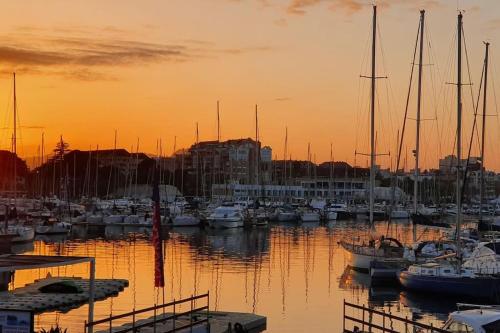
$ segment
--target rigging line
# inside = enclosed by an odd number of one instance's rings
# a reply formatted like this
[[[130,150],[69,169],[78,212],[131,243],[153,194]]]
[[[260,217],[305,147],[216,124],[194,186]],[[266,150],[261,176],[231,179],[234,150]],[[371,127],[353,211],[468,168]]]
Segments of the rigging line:
[[[363,52],[362,57],[360,69],[360,75],[358,79],[358,97],[356,113],[356,124],[360,124],[361,119],[364,112],[362,112],[363,106],[361,106],[365,103],[360,102],[365,100],[363,92],[365,91],[365,84],[361,77],[361,73],[367,72],[368,60],[368,52],[370,44],[372,27],[368,31]],[[359,141],[358,140],[359,135],[355,135],[355,150],[357,150]],[[358,126],[356,130],[359,130]],[[356,133],[359,134],[359,132]]]
[[[493,90],[494,100],[495,106],[495,110],[497,122],[497,129],[500,129],[500,121],[498,109],[498,103],[496,93],[495,77],[497,73],[495,64],[491,64],[493,65],[492,68],[493,72],[495,75],[492,75],[492,81],[491,79]],[[498,138],[497,138],[500,142],[500,131],[497,131]],[[496,156],[496,154],[492,154],[492,156]]]
[[[402,148],[404,140],[404,136],[406,128],[406,124],[407,120],[409,105],[410,98],[414,72],[414,65],[416,57],[417,47],[421,22],[419,22],[413,55],[413,60],[411,66],[411,70],[408,91],[406,101],[405,110],[405,114],[403,122],[400,140],[398,150],[397,160],[395,168],[396,174],[399,168],[401,157]]]
[[[454,73],[455,59],[454,54],[457,35],[456,31],[454,29],[452,41],[448,48],[449,52],[448,53],[446,70],[443,76],[444,80],[445,79],[450,77],[452,70]],[[451,94],[448,85],[443,85],[442,88],[443,102],[443,106],[445,113],[443,117],[443,123],[452,123],[452,114],[449,106],[452,102],[448,102]],[[447,126],[442,126],[439,135],[439,142],[443,143],[446,142],[451,142],[451,139],[448,137],[451,132],[444,130],[448,128]],[[441,153],[442,155],[446,148],[441,147]],[[444,119],[447,114],[448,119]]]
[[[383,41],[380,26],[380,22],[377,26],[377,33],[379,41],[378,45],[379,45],[381,55],[382,59],[382,68],[385,74],[389,71],[387,69],[388,67],[386,62],[386,58],[383,45]],[[387,106],[388,112],[387,114],[389,123],[390,131],[390,137],[394,137],[394,130],[393,123],[391,115],[392,114],[391,110],[392,110],[389,97],[389,89],[390,81],[385,84],[386,89],[387,101]],[[383,121],[383,117],[379,117],[381,121]]]
[[[434,115],[436,122],[436,127],[437,139],[439,138],[439,121],[438,117],[439,99],[438,95],[436,95],[436,79],[433,70],[429,70],[431,85],[431,89],[433,100],[433,105]],[[428,50],[427,55],[428,59],[428,63],[434,63],[435,56],[434,54],[434,50],[432,45],[431,36],[428,32],[428,24],[424,32],[427,39],[427,44]],[[437,157],[438,161],[441,155],[442,147],[441,140],[437,140],[438,142],[438,149],[437,153],[438,153]],[[438,64],[436,62],[436,69],[438,78],[441,77],[440,69]],[[439,89],[439,96],[443,90],[443,85]]]
[[[469,59],[468,52],[465,35],[464,30],[462,25],[462,33],[465,51],[466,60],[468,76],[469,80],[469,88],[471,95],[472,105],[474,112],[474,124],[476,123],[477,109],[479,102],[479,98],[475,106],[474,101],[474,100],[472,84],[472,80],[471,76]],[[476,129],[476,137],[478,141],[478,146],[479,144],[479,135],[478,131],[477,126],[473,126],[472,130]],[[469,158],[470,156],[470,152],[471,148],[469,146]],[[472,146],[472,135],[470,145]],[[484,71],[483,74],[481,75],[484,75]]]
[[[461,194],[461,198],[463,201],[467,182],[468,168],[469,168],[471,153],[474,135],[475,129],[478,137],[477,128],[477,115],[480,97],[481,97],[481,91],[483,83],[483,79],[485,74],[486,64],[486,57],[483,64],[483,67],[479,89],[476,106],[474,112],[473,124],[472,126],[468,152],[466,164],[462,182]],[[467,50],[466,52],[466,59],[467,57]]]

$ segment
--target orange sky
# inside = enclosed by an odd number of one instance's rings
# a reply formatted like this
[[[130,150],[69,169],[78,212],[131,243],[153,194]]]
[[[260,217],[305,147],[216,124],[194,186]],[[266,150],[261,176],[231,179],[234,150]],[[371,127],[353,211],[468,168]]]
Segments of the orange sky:
[[[52,0],[3,3],[0,21],[0,148],[9,149],[12,126],[12,85],[10,73],[16,70],[21,131],[19,150],[24,156],[35,156],[41,133],[45,133],[47,150],[52,148],[61,133],[73,148],[110,148],[113,144],[114,129],[118,129],[118,145],[129,149],[140,136],[142,150],[154,153],[159,137],[169,153],[173,147],[173,137],[177,136],[178,147],[188,147],[194,140],[195,123],[199,122],[201,140],[215,139],[216,135],[216,101],[221,100],[222,139],[254,136],[254,103],[259,105],[261,138],[282,159],[285,127],[289,129],[289,150],[294,158],[306,158],[308,141],[318,162],[329,159],[331,141],[335,158],[354,162],[354,151],[368,152],[368,82],[359,78],[359,74],[367,74],[371,15],[370,0],[222,0],[72,1]],[[453,44],[457,10],[457,1],[433,0],[379,0],[380,41],[378,75],[387,75],[390,79],[378,81],[377,140],[379,153],[391,152],[391,158],[381,156],[378,161],[387,167],[394,158],[397,130],[401,127],[413,48],[418,25],[419,9],[426,8],[427,38],[431,41],[432,52],[425,51],[426,63],[433,64],[424,68],[424,118],[438,118],[423,123],[422,158],[424,166],[435,166],[439,155],[449,154],[453,147],[455,121],[454,87],[444,83],[455,81]],[[496,69],[500,59],[496,44],[500,44],[500,2],[463,0],[458,5],[465,10],[464,22],[474,93],[477,94],[483,55],[483,39],[491,42],[491,59],[489,113],[497,114],[493,86],[498,76]],[[500,171],[499,136],[499,118],[489,117],[486,166]],[[465,113],[464,142],[469,141],[472,112],[469,86],[464,88]],[[409,120],[405,149],[410,167],[415,123]],[[412,97],[409,117],[414,117],[415,101]],[[366,165],[366,158],[358,155],[357,164]]]

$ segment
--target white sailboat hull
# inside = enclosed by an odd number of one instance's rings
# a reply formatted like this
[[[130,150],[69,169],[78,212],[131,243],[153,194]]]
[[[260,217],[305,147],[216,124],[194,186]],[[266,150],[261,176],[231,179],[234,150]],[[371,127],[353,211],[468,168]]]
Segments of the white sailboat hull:
[[[180,226],[198,226],[200,223],[200,219],[194,216],[188,215],[177,215],[172,221],[172,225],[177,227]]]
[[[291,212],[279,212],[277,218],[279,222],[287,222],[296,220],[296,214]]]
[[[337,220],[338,216],[338,213],[335,211],[330,211],[326,213],[326,219],[330,221]]]
[[[300,217],[302,222],[319,222],[320,220],[320,215],[317,213],[314,212],[310,213],[302,213]]]
[[[244,224],[243,219],[239,218],[227,218],[223,219],[219,219],[209,220],[209,226],[213,228],[234,228],[243,227]]]

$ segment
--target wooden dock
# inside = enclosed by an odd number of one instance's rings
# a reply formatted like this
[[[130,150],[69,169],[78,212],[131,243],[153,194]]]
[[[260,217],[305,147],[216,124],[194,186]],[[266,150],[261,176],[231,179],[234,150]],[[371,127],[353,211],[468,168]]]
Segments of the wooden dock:
[[[249,313],[226,312],[218,311],[209,311],[210,300],[209,293],[206,294],[198,295],[187,298],[145,308],[122,314],[114,315],[98,320],[89,323],[85,322],[83,331],[90,333],[96,332],[101,333],[125,333],[129,332],[134,333],[138,332],[145,333],[171,333],[176,332],[205,333],[238,333],[243,332],[256,333],[264,331],[267,326],[267,317]]]
[[[80,278],[68,277],[51,277],[38,280],[23,287],[10,291],[0,292],[0,308],[7,310],[28,310],[36,313],[40,313],[53,310],[65,311],[79,306],[89,301],[89,280]],[[104,299],[108,297],[116,295],[126,287],[128,286],[128,281],[120,279],[95,279],[95,300]],[[41,293],[40,288],[59,282],[67,282],[69,281],[82,291],[78,293]]]
[[[155,317],[135,321],[135,324],[129,323],[116,327],[105,329],[95,333],[117,333],[134,332],[133,326],[138,327],[142,327],[136,332],[147,333],[154,333],[187,332],[201,333],[205,332],[216,333],[234,333],[241,332],[256,333],[263,332],[267,326],[267,318],[259,315],[248,313],[228,312],[218,311],[209,313],[208,323],[203,323],[195,324],[191,327],[191,319],[190,315],[178,316],[173,322],[172,313],[167,313],[156,316],[156,321],[161,321],[155,325]],[[193,318],[197,319],[206,317],[206,313],[194,313]],[[243,331],[238,331],[238,327],[242,327]],[[165,322],[161,322],[164,318],[168,318]],[[208,330],[208,324],[210,327]]]

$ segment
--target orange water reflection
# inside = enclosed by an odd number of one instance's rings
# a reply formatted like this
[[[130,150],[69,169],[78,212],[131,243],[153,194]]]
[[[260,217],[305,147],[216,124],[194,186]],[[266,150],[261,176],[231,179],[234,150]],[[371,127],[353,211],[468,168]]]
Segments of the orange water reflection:
[[[337,243],[342,237],[354,234],[364,235],[365,225],[358,222],[339,222],[329,226],[310,225],[306,226],[276,225],[262,229],[217,231],[193,229],[176,229],[171,231],[169,239],[165,241],[165,299],[170,300],[210,291],[211,309],[220,310],[252,312],[268,316],[268,332],[340,332],[342,327],[342,300],[384,308],[392,312],[411,317],[422,301],[393,288],[376,289],[370,288],[367,275],[345,272],[345,255]],[[96,258],[96,277],[101,278],[121,278],[129,280],[131,285],[116,297],[97,302],[95,307],[96,319],[148,306],[161,301],[164,296],[153,289],[153,250],[149,237],[142,234],[130,234],[126,237],[110,240],[101,237],[50,242],[50,239],[36,241],[30,254],[92,256]],[[84,321],[87,317],[87,305],[64,313],[53,312],[36,315],[36,327],[47,327],[57,323],[73,332],[82,332]],[[88,265],[83,264],[69,267],[16,272],[14,286],[18,287],[49,274],[55,275],[88,277]],[[408,242],[411,240],[411,226],[403,223],[393,226],[391,233]],[[423,319],[438,324],[445,316],[435,317],[432,312],[426,313],[424,304]],[[418,234],[426,238],[440,237],[440,230],[426,231],[419,229]],[[382,223],[377,226],[379,232],[385,232],[386,225]]]

